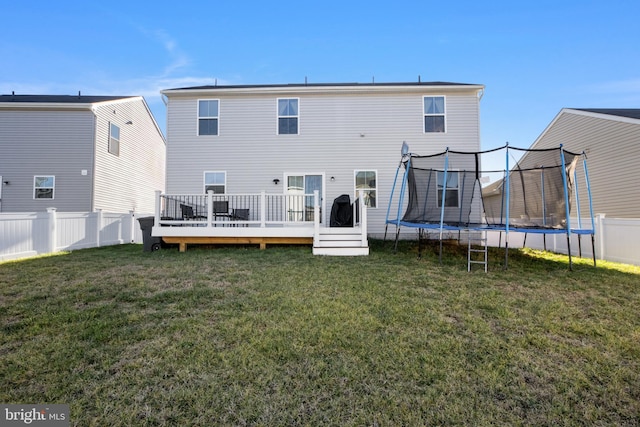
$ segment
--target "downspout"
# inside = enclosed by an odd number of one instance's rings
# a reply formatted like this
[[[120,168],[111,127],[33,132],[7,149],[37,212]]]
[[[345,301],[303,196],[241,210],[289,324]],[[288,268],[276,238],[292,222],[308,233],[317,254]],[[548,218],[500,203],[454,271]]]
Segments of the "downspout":
[[[167,150],[168,138],[168,104],[169,100],[167,96],[163,93],[161,93],[161,98],[165,106],[165,128],[164,132],[165,132],[164,136],[165,144],[165,160],[164,171],[165,173],[163,187],[163,192],[167,193],[168,189],[167,185],[168,177],[168,163],[167,154],[168,148]]]
[[[97,130],[97,113],[95,107],[92,107],[93,119],[93,124],[92,135],[93,133],[92,154],[91,152],[93,164],[91,172],[90,199],[89,212],[94,212],[95,206],[95,195],[96,177],[97,157],[96,159],[97,151],[97,145],[98,141]]]

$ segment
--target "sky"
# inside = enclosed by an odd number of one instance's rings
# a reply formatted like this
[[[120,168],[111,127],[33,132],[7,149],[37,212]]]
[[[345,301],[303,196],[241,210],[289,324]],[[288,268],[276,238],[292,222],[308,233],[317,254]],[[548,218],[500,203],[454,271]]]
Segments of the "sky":
[[[507,143],[517,147],[529,147],[563,108],[640,108],[640,0],[621,0],[453,1],[437,2],[432,0],[387,2],[335,0],[313,1],[163,1],[16,1],[2,0],[2,34],[0,41],[0,94],[39,94],[143,95],[164,133],[167,113],[159,92],[163,89],[216,84],[223,85],[311,83],[443,81],[486,85],[481,104],[481,150],[487,150]],[[484,164],[498,162],[501,169],[504,160],[487,159]]]

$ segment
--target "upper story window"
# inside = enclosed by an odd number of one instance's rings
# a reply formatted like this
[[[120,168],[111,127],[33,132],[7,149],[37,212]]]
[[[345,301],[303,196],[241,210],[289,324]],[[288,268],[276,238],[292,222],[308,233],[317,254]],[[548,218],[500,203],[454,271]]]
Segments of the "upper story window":
[[[441,208],[442,204],[443,191],[445,191],[444,207],[459,207],[459,173],[456,171],[447,171],[446,182],[445,184],[445,173],[442,171],[437,171],[437,183],[438,195],[437,206]]]
[[[55,180],[55,176],[34,176],[34,199],[54,199]]]
[[[365,171],[357,170],[355,173],[355,190],[356,197],[363,197],[364,202],[367,207],[373,208],[377,207],[377,171]]]
[[[445,96],[424,96],[424,133],[432,133],[445,132]]]
[[[108,148],[108,152],[115,155],[115,156],[119,156],[120,140],[120,128],[116,125],[112,123],[109,123],[109,135]]]
[[[219,100],[198,100],[198,135],[218,135],[219,107]]]
[[[206,194],[210,190],[212,190],[214,194],[226,194],[226,172],[222,171],[214,171],[210,172],[204,172],[204,190]]]
[[[299,111],[298,107],[299,99],[295,98],[289,98],[287,99],[278,99],[278,134],[298,134],[298,129]]]

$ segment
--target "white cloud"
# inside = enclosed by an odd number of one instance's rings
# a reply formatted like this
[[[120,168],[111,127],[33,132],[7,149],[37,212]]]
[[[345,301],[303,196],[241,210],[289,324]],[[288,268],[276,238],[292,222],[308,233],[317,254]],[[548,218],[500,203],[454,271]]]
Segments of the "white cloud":
[[[150,32],[143,29],[141,31],[156,41],[161,43],[168,54],[170,61],[168,65],[164,69],[160,76],[165,77],[172,75],[173,73],[191,65],[192,62],[189,56],[180,49],[177,42],[164,30],[161,29]]]

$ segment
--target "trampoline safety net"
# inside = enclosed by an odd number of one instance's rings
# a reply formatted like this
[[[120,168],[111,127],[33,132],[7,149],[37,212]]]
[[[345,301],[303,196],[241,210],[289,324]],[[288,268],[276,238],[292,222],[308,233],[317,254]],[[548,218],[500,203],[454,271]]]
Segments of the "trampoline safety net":
[[[567,213],[571,211],[571,203],[575,182],[575,173],[581,155],[569,152],[560,147],[548,149],[522,149],[507,146],[491,151],[506,150],[507,165],[511,150],[524,151],[519,161],[509,172],[503,171],[504,178],[482,189],[479,178],[485,173],[494,173],[499,171],[480,171],[481,152],[463,152],[449,151],[427,156],[408,154],[403,159],[407,199],[402,221],[412,223],[442,223],[457,227],[471,227],[482,224],[491,226],[502,227],[508,224],[513,227],[530,228],[565,228],[567,224]]]

